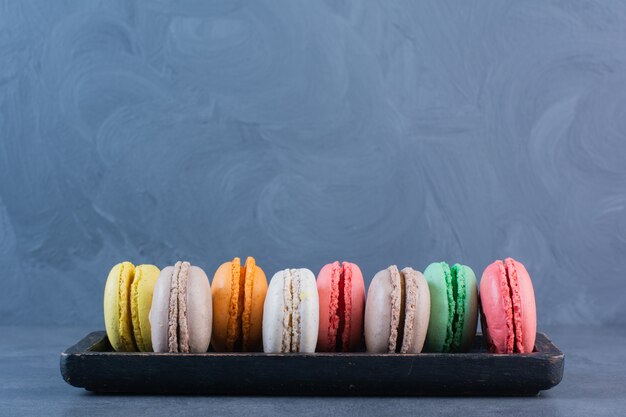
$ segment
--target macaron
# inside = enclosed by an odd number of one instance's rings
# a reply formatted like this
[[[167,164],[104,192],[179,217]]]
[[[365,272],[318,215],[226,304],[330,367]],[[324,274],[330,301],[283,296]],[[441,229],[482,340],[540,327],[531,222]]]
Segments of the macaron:
[[[212,346],[217,352],[248,351],[259,351],[262,345],[262,331],[263,307],[268,287],[267,280],[263,270],[257,266],[254,257],[248,257],[244,266],[236,256],[232,261],[223,264],[217,269],[212,282],[213,314],[213,325]]]
[[[264,305],[262,330],[263,334],[263,351],[268,353],[305,352],[314,353],[317,341],[319,324],[319,301],[316,281],[313,273],[304,267],[300,269],[287,269],[277,272],[271,279]]]
[[[150,322],[148,317],[152,300],[154,287],[160,270],[154,265],[140,265],[136,267],[131,262],[123,262],[116,265],[111,269],[106,282],[104,296],[104,315],[106,331],[110,342],[115,351],[152,351]]]
[[[426,336],[430,315],[430,295],[427,282],[421,272],[408,267],[399,271],[396,265],[391,266],[377,273],[372,280],[367,293],[367,301],[365,307],[365,340],[367,353],[421,353]]]
[[[478,314],[478,293],[476,277],[472,269],[466,265],[456,264],[450,267],[444,262],[437,262],[428,266],[424,272],[430,290],[431,310],[430,319],[425,344],[425,350],[429,352],[464,352],[468,351],[475,336]]]
[[[212,319],[212,304],[210,284],[208,278],[202,269],[185,261],[179,261],[173,266],[168,266],[162,270],[155,285],[152,305],[149,316],[151,327],[152,344],[155,352],[203,353],[207,351],[211,339]]]
[[[365,302],[365,287],[363,277],[360,268],[355,264],[348,262],[341,263],[336,261],[324,266],[319,273],[317,279],[317,287],[319,298],[319,327],[317,343],[317,351],[328,352],[346,352],[358,350],[362,339]]]
[[[524,265],[511,258],[507,258],[503,261],[498,260],[489,265],[482,274],[480,285],[481,315],[481,327],[490,351],[496,353],[529,353],[533,351],[535,342],[537,325],[535,297],[531,279]]]

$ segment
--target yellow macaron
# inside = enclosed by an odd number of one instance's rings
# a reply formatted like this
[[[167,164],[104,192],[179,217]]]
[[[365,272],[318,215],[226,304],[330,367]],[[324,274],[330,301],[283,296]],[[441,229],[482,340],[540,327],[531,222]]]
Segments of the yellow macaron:
[[[155,265],[140,265],[136,267],[131,262],[123,262],[114,266],[109,273],[105,287],[104,298],[104,316],[107,335],[114,350],[119,351],[152,351],[150,323],[148,317],[152,301],[152,297],[155,283],[160,271]]]

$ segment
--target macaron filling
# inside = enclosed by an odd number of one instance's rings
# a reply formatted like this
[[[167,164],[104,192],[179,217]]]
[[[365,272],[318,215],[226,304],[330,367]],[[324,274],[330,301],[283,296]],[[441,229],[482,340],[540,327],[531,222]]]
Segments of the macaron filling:
[[[398,331],[401,319],[402,301],[402,287],[400,274],[396,266],[394,264],[388,268],[392,287],[391,294],[391,309],[390,332],[388,347],[388,353],[395,353],[398,342]]]
[[[414,329],[413,327],[417,302],[417,272],[410,268],[405,268],[400,272],[394,264],[387,269],[390,275],[392,288],[391,295],[391,312],[390,333],[388,349],[388,353],[407,353],[411,347]]]
[[[512,328],[514,335],[514,340],[515,344],[514,348],[517,353],[525,353],[523,338],[521,302],[518,279],[514,261],[512,258],[508,258],[504,261],[509,291],[509,295],[511,299],[512,313]]]
[[[348,351],[350,347],[349,345],[351,329],[352,291],[352,273],[351,264],[347,262],[341,264],[336,260],[331,267],[331,276],[329,309],[328,338],[328,346],[334,347],[333,351]]]
[[[178,352],[178,334],[177,330],[178,324],[178,275],[180,271],[181,262],[177,262],[175,265],[170,283],[170,291],[168,315],[168,352]]]
[[[403,280],[404,293],[404,298],[402,315],[404,318],[402,340],[400,344],[400,348],[399,353],[407,353],[411,347],[413,341],[414,323],[415,314],[417,306],[417,272],[411,268],[404,268],[400,273]]]
[[[131,315],[134,333],[135,341],[139,350],[144,351],[148,350],[144,343],[143,336],[143,332],[141,328],[141,321],[140,321],[138,308],[132,308],[133,305],[138,307],[139,303],[139,287],[142,277],[142,268],[140,267],[135,268],[134,278],[131,285]]]
[[[252,307],[253,296],[252,298],[254,280],[254,276],[256,265],[254,258],[248,256],[244,267],[241,272],[244,284],[241,288],[242,293],[239,297],[243,299],[243,311],[241,317],[242,348],[243,352],[249,350]]]
[[[190,263],[178,261],[174,266],[170,284],[170,291],[168,317],[168,352],[178,352],[189,353],[189,332],[187,320],[187,285]]]
[[[466,267],[460,264],[456,264],[450,267],[444,262],[440,263],[443,273],[446,286],[446,293],[448,301],[448,319],[445,339],[442,348],[442,352],[458,351],[462,346],[465,321],[466,289]]]
[[[338,333],[342,337],[340,338],[341,344],[337,343],[337,351],[348,351],[350,347],[349,344],[351,331],[352,297],[352,273],[351,264],[344,262],[342,265],[342,272],[340,281],[339,316],[340,319]]]
[[[286,269],[282,271],[283,277],[283,307],[284,305],[283,315],[281,345],[280,353],[295,352],[299,352],[300,348],[300,324],[301,320],[300,309],[300,289],[301,279],[299,270],[295,269]]]
[[[231,298],[229,306],[226,336],[226,351],[233,351],[235,347],[235,344],[239,338],[239,334],[241,326],[240,321],[240,314],[243,309],[243,288],[240,259],[236,256],[231,263]]]
[[[292,289],[291,293],[292,297],[292,301],[291,337],[291,352],[300,352],[300,322],[301,318],[300,311],[300,296],[301,292],[300,287],[301,279],[299,270],[295,269],[290,272],[293,274],[292,285]]]
[[[499,281],[502,304],[505,310],[507,333],[505,353],[513,353],[515,340],[515,328],[513,322],[513,309],[510,284],[505,264],[499,260],[497,262],[499,273]]]
[[[446,335],[442,349],[443,352],[449,352],[452,344],[454,333],[454,321],[456,310],[456,306],[455,297],[456,293],[455,289],[456,285],[456,280],[453,276],[450,268],[447,263],[443,262],[440,263],[443,273],[446,286],[446,292],[448,303],[448,320],[446,328]]]
[[[405,336],[404,332],[405,328],[406,302],[405,276],[400,271],[399,275],[400,281],[400,313],[397,330],[397,339],[395,351],[397,353],[401,352]]]
[[[339,331],[340,323],[341,319],[340,314],[340,300],[343,296],[343,291],[340,284],[342,272],[341,264],[336,261],[331,265],[330,286],[329,317],[328,330],[328,346],[333,346],[337,347],[337,335]]]
[[[188,317],[187,310],[188,280],[190,264],[189,262],[182,262],[180,271],[178,277],[179,282],[178,297],[178,306],[179,310],[178,317],[178,337],[179,351],[186,353],[190,352],[189,339],[189,328],[187,318]]]
[[[456,296],[455,305],[456,306],[452,323],[452,328],[453,336],[450,350],[455,351],[460,349],[462,343],[463,335],[465,311],[466,285],[465,267],[459,264],[455,264],[450,269],[452,280],[453,292]]]
[[[292,310],[293,306],[292,299],[292,280],[291,273],[289,269],[282,270],[283,276],[283,319],[282,328],[281,347],[280,352],[289,352],[291,347]]]
[[[131,306],[130,299],[131,285],[134,278],[134,266],[129,262],[123,262],[120,267],[118,291],[118,311],[119,329],[127,329],[127,332],[122,331],[119,333],[120,340],[126,351],[136,351],[137,347],[132,334],[131,322],[127,321],[126,317],[131,317]],[[129,338],[126,337],[126,332],[131,337]],[[125,269],[131,269],[129,271]]]
[[[337,326],[336,333],[334,339],[335,351],[342,351],[344,346],[343,339],[345,335],[344,332],[346,324],[345,309],[345,295],[344,278],[343,273],[340,273],[338,284],[338,307],[335,316],[337,319]]]
[[[251,330],[252,322],[254,278],[257,267],[253,257],[248,257],[244,265],[242,265],[239,257],[235,257],[230,263],[230,297],[228,307],[228,317],[226,323],[226,337],[224,343],[224,351],[248,351],[252,342]]]

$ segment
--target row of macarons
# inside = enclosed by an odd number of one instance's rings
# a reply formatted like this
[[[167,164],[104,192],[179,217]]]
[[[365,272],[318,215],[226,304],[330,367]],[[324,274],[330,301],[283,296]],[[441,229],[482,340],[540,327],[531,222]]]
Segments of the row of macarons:
[[[263,351],[268,353],[303,352],[346,352],[363,350],[375,353],[465,352],[469,350],[475,336],[480,311],[482,331],[488,347],[493,353],[530,353],[534,347],[536,328],[536,308],[532,283],[525,266],[511,258],[495,261],[484,269],[479,285],[472,269],[466,265],[438,262],[430,264],[422,273],[410,267],[400,269],[393,265],[375,274],[366,293],[362,272],[355,263],[338,261],[325,265],[316,276],[307,268],[286,269],[276,272],[268,284],[264,271],[249,256],[243,265],[238,257],[219,266],[211,281],[201,268],[182,261],[161,270],[153,265],[139,265],[123,262],[114,266],[107,277],[104,296],[104,318],[109,341],[116,351],[141,351],[195,353],[208,351],[210,345],[216,352]]]

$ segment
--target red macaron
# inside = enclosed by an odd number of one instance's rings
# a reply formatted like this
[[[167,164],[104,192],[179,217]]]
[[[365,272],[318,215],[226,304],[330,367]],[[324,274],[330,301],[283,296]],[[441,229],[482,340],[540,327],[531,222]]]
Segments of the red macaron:
[[[319,299],[319,329],[317,345],[317,351],[328,352],[347,352],[357,350],[360,346],[362,338],[365,301],[365,287],[362,273],[359,267],[355,264],[348,262],[341,263],[337,261],[324,266],[318,275],[317,284]]]
[[[498,353],[531,353],[534,348],[537,327],[535,297],[531,279],[524,265],[508,257],[505,261],[498,260],[488,266],[483,273],[480,283],[481,325],[482,331],[491,352]]]

